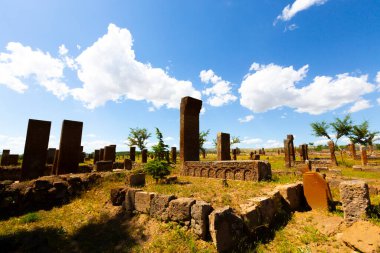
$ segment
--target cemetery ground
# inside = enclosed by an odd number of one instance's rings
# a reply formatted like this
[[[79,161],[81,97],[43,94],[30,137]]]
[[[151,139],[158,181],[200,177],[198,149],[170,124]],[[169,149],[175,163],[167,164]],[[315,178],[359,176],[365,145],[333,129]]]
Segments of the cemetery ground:
[[[110,200],[110,189],[118,187],[125,187],[125,175],[132,172],[125,171],[112,174],[104,178],[101,182],[67,204],[47,210],[41,210],[6,219],[0,220],[0,239],[1,251],[9,252],[217,252],[211,240],[204,241],[188,230],[174,222],[165,223],[143,214],[129,216],[118,206],[113,206]],[[303,176],[294,174],[295,168],[284,169],[284,154],[279,155],[275,152],[269,152],[260,159],[269,161],[272,167],[273,179],[267,182],[228,180],[228,187],[223,186],[221,179],[179,176],[180,169],[178,163],[171,173],[178,176],[178,182],[171,184],[157,184],[151,177],[147,176],[147,183],[141,190],[166,194],[173,194],[179,197],[190,197],[210,202],[214,208],[228,206],[238,211],[242,203],[250,198],[264,194],[279,185],[301,181]],[[350,252],[354,251],[338,239],[344,231],[343,214],[338,202],[337,210],[329,213],[313,211],[305,212],[296,212],[284,227],[278,228],[273,238],[243,251],[254,252]],[[360,164],[360,160],[355,160],[345,155],[344,162],[339,162],[339,167],[333,168],[342,172],[325,172],[330,185],[334,201],[340,201],[338,182],[342,179],[362,179],[368,183],[370,189],[380,189],[380,171],[354,171],[351,165]],[[371,205],[379,207],[380,203],[380,195],[370,190]],[[374,216],[368,221],[380,227],[380,221],[379,217]],[[249,160],[249,154],[238,155],[238,160]],[[208,154],[205,160],[216,160],[216,155]],[[380,165],[380,159],[370,161]],[[310,151],[310,157],[315,156]],[[325,155],[318,154],[318,158]]]

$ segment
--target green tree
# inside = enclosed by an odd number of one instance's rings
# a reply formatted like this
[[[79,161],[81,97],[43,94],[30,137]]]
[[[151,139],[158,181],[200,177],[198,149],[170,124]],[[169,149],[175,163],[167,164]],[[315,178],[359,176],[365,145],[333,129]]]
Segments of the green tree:
[[[130,132],[128,138],[128,145],[131,146],[138,146],[140,150],[141,151],[146,148],[146,142],[149,137],[150,139],[151,134],[149,133],[148,132],[146,128],[141,128],[135,127],[137,128],[130,128]]]
[[[334,142],[335,147],[339,149],[341,156],[342,162],[343,160],[343,150],[337,145],[338,141],[341,137],[346,136],[348,137],[351,133],[352,127],[353,129],[351,116],[348,113],[343,119],[337,118],[335,118],[335,121],[329,124],[324,121],[311,123],[311,126],[315,136],[320,137],[325,137],[330,140]],[[331,126],[335,136],[335,142],[333,139],[328,133],[330,126]]]
[[[149,161],[144,167],[145,172],[153,177],[156,181],[157,184],[160,179],[166,178],[165,177],[169,175],[170,175],[170,163],[166,162],[164,158],[165,153],[168,152],[168,145],[165,144],[163,140],[163,136],[159,129],[157,127],[156,129],[156,136],[158,140],[158,143],[152,147],[153,151],[155,155],[153,160]]]
[[[237,144],[241,142],[239,138],[240,137],[233,136],[231,137],[230,146],[231,146],[235,144]]]
[[[204,143],[208,140],[206,138],[209,134],[210,130],[209,129],[205,131],[201,131],[199,134],[199,148],[202,153],[203,158],[207,157],[206,156],[206,151],[204,147]]]
[[[365,146],[369,146],[372,152],[373,145],[373,142],[378,138],[376,138],[379,133],[378,131],[370,131],[369,129],[369,125],[368,121],[365,121],[359,125],[354,125],[351,132],[349,137],[350,139],[353,143],[357,143]]]

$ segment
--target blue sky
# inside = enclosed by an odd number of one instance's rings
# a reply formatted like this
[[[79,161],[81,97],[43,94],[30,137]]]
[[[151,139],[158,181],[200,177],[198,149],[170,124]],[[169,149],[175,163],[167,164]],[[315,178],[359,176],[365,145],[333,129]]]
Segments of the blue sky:
[[[242,142],[237,146],[254,148],[281,146],[287,134],[294,133],[296,145],[310,142],[321,143],[325,141],[312,135],[309,123],[322,120],[331,121],[350,112],[356,124],[369,119],[371,130],[380,130],[379,106],[380,98],[380,2],[371,0],[321,0],[205,1],[201,0],[183,1],[166,0],[104,1],[37,1],[0,0],[1,17],[0,22],[0,111],[2,122],[0,126],[0,149],[10,148],[12,153],[22,153],[29,118],[53,121],[49,147],[58,147],[62,119],[80,120],[84,122],[82,142],[87,152],[108,144],[116,144],[119,151],[129,149],[124,143],[131,127],[145,127],[151,132],[150,145],[155,143],[154,127],[158,127],[163,133],[167,143],[172,146],[179,146],[179,103],[181,97],[189,95],[204,100],[200,123],[201,130],[211,129],[208,146],[212,147],[211,141],[219,130],[241,138]]]

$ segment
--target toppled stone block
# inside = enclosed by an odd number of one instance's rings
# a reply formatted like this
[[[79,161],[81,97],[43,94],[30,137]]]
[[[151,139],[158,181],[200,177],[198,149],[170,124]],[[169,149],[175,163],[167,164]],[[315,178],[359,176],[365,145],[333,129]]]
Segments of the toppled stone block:
[[[96,161],[95,170],[98,171],[112,171],[113,167],[113,162],[111,161],[98,161],[97,163]]]
[[[150,216],[161,220],[166,221],[168,220],[168,214],[167,209],[169,206],[169,202],[177,198],[173,195],[167,195],[157,194],[152,200],[150,210]]]
[[[135,210],[139,212],[149,214],[150,212],[150,208],[152,199],[156,196],[156,193],[153,193],[140,191],[135,193],[135,203],[134,201]]]
[[[299,211],[305,209],[305,200],[303,192],[303,186],[301,182],[297,182],[299,183],[289,184],[283,185],[276,187],[276,190],[278,190],[283,198],[288,204],[292,211]]]
[[[209,236],[209,221],[208,217],[209,215],[213,210],[211,204],[204,201],[199,201],[197,200],[195,204],[192,205],[191,210],[191,227],[194,233],[200,237],[201,239],[206,240]]]
[[[216,248],[218,252],[231,252],[237,245],[243,235],[243,220],[237,215],[233,212],[231,208],[227,206],[227,207],[217,209],[212,212],[209,216],[210,231],[211,237]]]
[[[368,208],[370,207],[370,202],[368,186],[364,181],[355,180],[351,181],[345,181],[341,183],[339,187],[342,206],[344,213],[344,217],[346,224],[351,224],[356,221],[361,219],[365,219],[367,215]]]
[[[190,221],[191,219],[191,207],[195,202],[195,200],[191,198],[177,198],[179,199],[172,200],[169,204],[168,212],[169,218],[170,220],[180,222]]]
[[[114,206],[121,206],[123,202],[125,199],[127,189],[125,188],[113,188],[115,189],[111,189],[110,198],[111,196],[111,201]]]

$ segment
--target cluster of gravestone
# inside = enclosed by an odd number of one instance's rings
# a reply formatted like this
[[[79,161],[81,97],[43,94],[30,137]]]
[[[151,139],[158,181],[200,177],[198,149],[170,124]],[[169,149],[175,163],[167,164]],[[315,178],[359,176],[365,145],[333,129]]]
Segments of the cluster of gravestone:
[[[80,162],[83,162],[84,157],[83,148],[81,142],[83,123],[77,121],[63,120],[59,148],[60,149],[48,148],[51,125],[51,121],[46,121],[31,119],[29,119],[28,124],[20,175],[18,179],[23,181],[37,178],[46,175],[56,175],[72,173],[78,173],[78,166]],[[3,150],[1,162],[1,166],[12,165],[12,164],[17,165],[18,155],[13,155],[9,154],[9,150]],[[15,168],[14,172],[19,173],[19,171]],[[8,171],[3,169],[0,171]]]
[[[279,187],[263,196],[252,198],[240,206],[241,212],[238,213],[228,206],[221,208],[214,208],[210,203],[192,198],[187,198],[183,197],[179,198],[173,195],[167,195],[150,192],[145,192],[140,189],[127,187],[121,188],[116,188],[111,190],[111,202],[117,206],[122,206],[124,211],[129,214],[143,213],[164,222],[176,222],[188,229],[190,229],[203,240],[208,240],[211,238],[219,252],[229,252],[240,247],[239,243],[246,243],[247,241],[251,244],[264,240],[272,234],[277,228],[286,223],[292,212],[308,209],[303,196],[302,183],[296,183]]]
[[[270,179],[272,174],[270,163],[263,161],[255,160],[257,159],[246,161],[237,161],[237,150],[233,149],[233,161],[231,161],[230,148],[230,134],[219,132],[217,136],[217,162],[205,162],[199,161],[199,115],[202,105],[202,101],[191,97],[185,97],[181,99],[180,112],[180,155],[182,166],[181,175],[215,178],[231,179],[246,180],[265,180]]]

